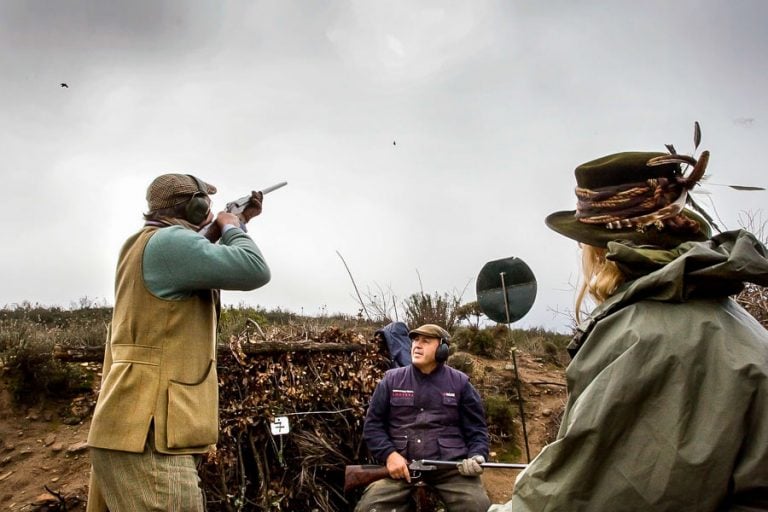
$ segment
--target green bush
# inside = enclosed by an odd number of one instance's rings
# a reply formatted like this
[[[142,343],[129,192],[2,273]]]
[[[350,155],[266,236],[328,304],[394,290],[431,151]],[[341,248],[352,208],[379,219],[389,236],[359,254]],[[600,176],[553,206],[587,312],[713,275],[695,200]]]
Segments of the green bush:
[[[450,356],[447,362],[448,365],[466,374],[471,378],[473,373],[474,365],[472,358],[467,353],[463,352],[457,352]]]
[[[447,294],[440,295],[436,292],[431,295],[423,293],[416,293],[407,298],[403,303],[407,325],[415,327],[429,323],[439,325],[451,332],[457,320],[457,310],[460,304],[460,298]]]
[[[65,311],[58,308],[45,309],[25,303],[14,308],[0,310],[0,363],[2,367],[2,375],[15,402],[21,404],[35,403],[44,397],[68,397],[91,390],[93,376],[78,365],[64,363],[53,357],[54,344],[85,345],[99,345],[104,343],[105,328],[104,319],[109,317],[106,309],[80,310],[75,312]]]
[[[91,391],[93,374],[82,370],[81,366],[64,363],[53,357],[53,339],[33,339],[19,340],[15,343],[3,340],[1,353],[3,377],[15,402],[19,404],[28,404],[35,403],[46,397],[60,398],[73,396],[79,393]]]
[[[497,428],[502,432],[510,432],[514,430],[514,426],[513,421],[516,414],[516,410],[514,406],[506,396],[500,395],[489,395],[484,399],[484,404],[487,422]]]
[[[473,326],[459,328],[455,331],[452,337],[452,342],[458,349],[463,350],[475,355],[486,357],[495,357],[497,341],[492,331],[488,329],[481,329]]]
[[[500,461],[511,461],[516,460],[520,453],[520,448],[516,442],[516,431],[514,423],[514,419],[516,416],[516,409],[507,397],[502,395],[488,395],[483,399],[489,434],[492,443],[496,448],[496,459]]]
[[[238,307],[223,307],[219,319],[219,341],[228,342],[231,336],[236,336],[242,333],[245,328],[249,329],[249,334],[258,328],[265,329],[268,323],[269,323],[262,308],[254,308],[241,305]],[[255,334],[258,340],[259,333],[255,331]],[[257,328],[254,323],[259,326]]]

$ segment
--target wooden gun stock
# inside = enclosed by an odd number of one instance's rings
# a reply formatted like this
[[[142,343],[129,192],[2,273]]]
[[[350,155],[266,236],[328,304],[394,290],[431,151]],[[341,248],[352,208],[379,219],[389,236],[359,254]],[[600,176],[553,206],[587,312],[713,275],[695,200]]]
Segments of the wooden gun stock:
[[[389,477],[389,473],[386,466],[374,465],[348,465],[345,469],[344,492],[348,492],[356,488],[366,486],[378,480]]]

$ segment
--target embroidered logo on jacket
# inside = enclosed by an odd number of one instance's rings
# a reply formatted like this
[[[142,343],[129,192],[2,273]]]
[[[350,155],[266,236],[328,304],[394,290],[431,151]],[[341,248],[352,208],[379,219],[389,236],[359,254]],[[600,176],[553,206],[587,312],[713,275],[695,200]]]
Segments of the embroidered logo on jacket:
[[[455,393],[453,392],[446,392],[442,394],[446,397],[455,398]]]
[[[391,393],[392,398],[393,397],[412,397],[414,396],[414,392],[413,390],[409,390],[393,389]]]

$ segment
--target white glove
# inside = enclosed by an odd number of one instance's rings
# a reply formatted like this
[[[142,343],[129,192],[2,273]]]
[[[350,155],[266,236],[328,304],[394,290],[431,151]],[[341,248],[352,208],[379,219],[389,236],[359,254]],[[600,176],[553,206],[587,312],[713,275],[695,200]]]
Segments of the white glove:
[[[485,458],[479,454],[474,456],[463,460],[457,464],[457,468],[460,474],[464,476],[478,476],[483,473],[483,468],[480,464],[485,463]]]

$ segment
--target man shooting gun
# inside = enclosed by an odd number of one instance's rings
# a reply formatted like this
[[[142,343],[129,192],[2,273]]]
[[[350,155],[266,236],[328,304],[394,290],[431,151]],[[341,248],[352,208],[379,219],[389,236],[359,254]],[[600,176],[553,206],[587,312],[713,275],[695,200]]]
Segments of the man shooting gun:
[[[445,365],[449,352],[449,333],[440,326],[428,324],[410,331],[412,364],[407,366],[389,370],[375,390],[369,406],[364,426],[364,438],[373,456],[386,466],[386,473],[368,485],[356,508],[356,512],[369,512],[375,510],[408,511],[411,491],[412,470],[420,470],[420,481],[435,489],[450,512],[485,512],[490,503],[479,476],[483,471],[483,464],[488,457],[489,441],[481,398],[464,373]],[[420,459],[441,459],[449,462],[450,468],[431,470],[407,461]]]
[[[115,280],[115,305],[105,348],[102,383],[88,438],[93,468],[89,492],[88,511],[166,510],[203,512],[204,506],[195,463],[198,455],[207,452],[218,438],[218,395],[216,365],[216,339],[220,290],[252,290],[268,283],[271,273],[257,245],[244,230],[245,223],[262,212],[262,192],[253,193],[239,213],[221,211],[215,221],[219,243],[212,243],[200,234],[201,227],[213,221],[210,196],[217,188],[193,176],[182,174],[163,174],[151,183],[146,194],[148,209],[143,227],[126,241],[120,253]]]

